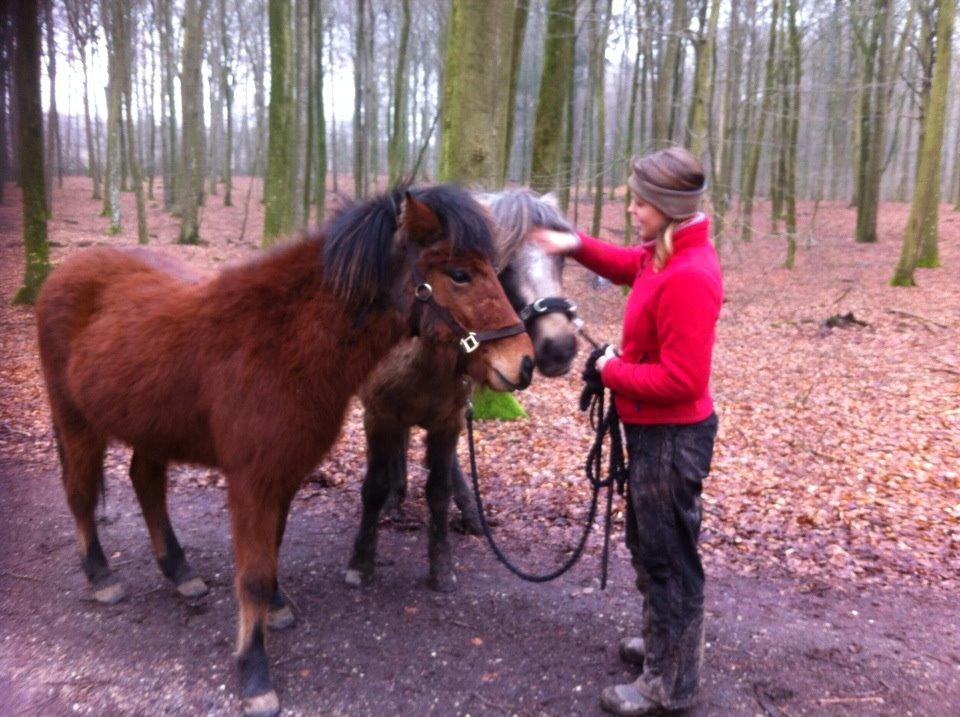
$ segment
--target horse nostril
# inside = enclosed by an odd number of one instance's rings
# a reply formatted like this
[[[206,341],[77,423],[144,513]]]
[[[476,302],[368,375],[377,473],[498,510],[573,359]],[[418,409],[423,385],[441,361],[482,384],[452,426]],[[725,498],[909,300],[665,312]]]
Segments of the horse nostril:
[[[530,356],[524,355],[521,361],[520,374],[520,388],[526,388],[530,384],[532,377],[534,366],[534,361]]]

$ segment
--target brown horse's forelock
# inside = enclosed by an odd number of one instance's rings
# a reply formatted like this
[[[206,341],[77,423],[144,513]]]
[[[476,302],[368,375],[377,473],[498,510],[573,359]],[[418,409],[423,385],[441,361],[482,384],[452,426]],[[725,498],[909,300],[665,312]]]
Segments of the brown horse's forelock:
[[[325,282],[348,305],[361,307],[381,303],[389,291],[396,257],[393,247],[393,239],[399,227],[399,216],[405,190],[401,188],[350,207],[330,222],[326,228],[323,255],[323,270]],[[487,215],[469,193],[454,185],[439,185],[431,187],[408,190],[411,195],[435,213],[440,222],[443,234],[440,238],[449,242],[452,254],[480,254],[492,262],[496,256],[491,227]]]
[[[497,243],[499,253],[500,269],[504,268],[511,260],[531,229],[535,228],[543,228],[560,231],[573,231],[573,227],[558,209],[533,190],[523,188],[504,191],[487,195],[490,211],[496,225]]]

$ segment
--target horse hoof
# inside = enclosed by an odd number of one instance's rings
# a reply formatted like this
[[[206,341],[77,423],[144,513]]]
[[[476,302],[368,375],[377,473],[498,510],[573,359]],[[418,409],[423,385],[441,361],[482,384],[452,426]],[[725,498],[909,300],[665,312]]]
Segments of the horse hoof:
[[[429,580],[429,587],[433,590],[440,593],[451,593],[456,592],[458,588],[456,575],[451,573],[440,576],[431,576]]]
[[[296,620],[294,613],[288,605],[284,605],[277,609],[268,611],[268,626],[271,631],[277,631],[286,629],[291,627],[295,624]]]
[[[280,708],[278,696],[274,690],[270,690],[269,692],[242,700],[242,709],[244,717],[274,717],[279,714]]]
[[[348,568],[345,574],[345,582],[349,587],[359,588],[369,581],[369,578],[365,578],[363,573],[359,570],[352,568]]]
[[[483,530],[479,518],[475,512],[471,514],[461,514],[460,519],[454,522],[454,529],[464,534],[479,536],[483,534]]]
[[[207,594],[209,589],[205,582],[199,577],[194,577],[181,583],[176,586],[177,592],[182,596],[186,598],[197,598]]]
[[[106,605],[112,605],[117,603],[122,600],[127,595],[123,584],[118,581],[95,589],[93,595],[95,600],[100,603]]]

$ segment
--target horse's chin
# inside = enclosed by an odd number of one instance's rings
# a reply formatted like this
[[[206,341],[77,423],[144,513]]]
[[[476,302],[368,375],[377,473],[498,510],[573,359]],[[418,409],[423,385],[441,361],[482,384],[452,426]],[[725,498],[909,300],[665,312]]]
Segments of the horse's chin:
[[[573,363],[572,359],[564,362],[538,362],[537,369],[542,376],[550,378],[559,377],[568,373],[572,367]]]
[[[523,387],[518,376],[516,382],[512,381],[495,368],[490,366],[484,377],[484,384],[492,390],[502,392],[513,392],[519,390]]]

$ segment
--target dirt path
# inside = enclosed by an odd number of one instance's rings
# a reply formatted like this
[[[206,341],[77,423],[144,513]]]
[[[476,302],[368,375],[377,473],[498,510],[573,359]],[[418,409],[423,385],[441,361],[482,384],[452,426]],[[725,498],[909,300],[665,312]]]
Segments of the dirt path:
[[[281,577],[298,607],[298,627],[271,638],[272,669],[286,714],[598,714],[597,695],[603,686],[632,674],[618,662],[614,645],[623,630],[636,627],[637,602],[623,550],[615,552],[611,587],[603,594],[595,587],[596,559],[590,556],[569,576],[545,587],[517,582],[495,563],[479,539],[456,536],[461,591],[442,597],[425,588],[425,530],[385,530],[381,543],[384,562],[373,586],[360,592],[346,587],[341,577],[357,515],[357,485],[323,489],[309,485],[295,503],[282,556]],[[211,594],[191,603],[178,598],[155,567],[129,482],[108,470],[108,498],[100,536],[130,591],[127,600],[110,608],[91,602],[79,567],[73,531],[54,464],[48,455],[35,459],[1,460],[0,569],[0,714],[191,714],[236,712],[231,655],[235,619],[227,518],[222,489],[192,487],[183,479],[171,495],[172,515],[196,568],[211,583]],[[957,714],[960,710],[960,606],[953,596],[932,591],[876,594],[807,591],[782,579],[726,574],[709,574],[707,656],[701,705],[693,714]],[[529,559],[550,560],[553,553],[534,547]],[[422,489],[411,495],[417,517]]]

